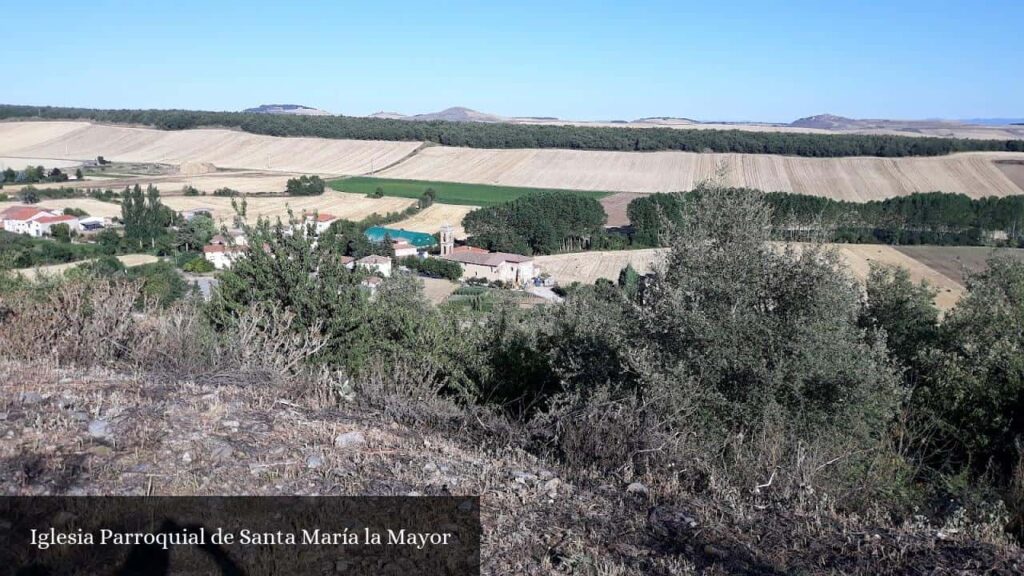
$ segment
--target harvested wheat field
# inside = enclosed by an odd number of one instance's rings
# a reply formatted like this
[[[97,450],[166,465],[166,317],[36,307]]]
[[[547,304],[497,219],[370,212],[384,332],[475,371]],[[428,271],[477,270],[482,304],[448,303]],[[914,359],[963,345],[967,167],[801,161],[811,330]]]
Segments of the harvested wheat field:
[[[45,199],[37,205],[38,208],[60,212],[67,208],[73,208],[83,210],[91,216],[105,218],[120,217],[121,213],[120,203],[106,202],[90,198],[67,198],[65,199]],[[0,202],[0,212],[14,205],[22,205],[22,202],[10,201],[8,202]]]
[[[28,167],[43,166],[48,170],[52,168],[59,168],[63,170],[80,166],[83,162],[72,160],[57,160],[40,158],[0,156],[0,171],[10,168],[20,171]]]
[[[647,249],[643,250],[575,253],[535,257],[535,261],[543,271],[551,274],[558,283],[564,286],[576,281],[590,285],[600,278],[616,281],[622,268],[630,264],[641,274],[653,271],[655,266],[662,261],[668,249]],[[866,279],[872,263],[900,266],[907,269],[914,282],[925,281],[940,291],[935,300],[937,306],[943,311],[951,309],[964,293],[964,287],[960,282],[891,246],[837,244],[832,246],[837,249],[842,260],[854,277],[861,280]]]
[[[542,271],[551,275],[555,281],[564,286],[576,281],[586,284],[591,284],[601,277],[614,281],[618,278],[620,271],[630,263],[638,273],[644,274],[654,270],[655,265],[663,261],[668,249],[643,249],[641,250],[615,251],[599,251],[551,255],[535,257],[535,261]]]
[[[103,155],[107,160],[125,162],[153,162],[179,165],[187,163],[208,163],[220,168],[235,168],[338,175],[361,174],[380,169],[398,161],[418,148],[419,142],[366,141],[262,136],[226,129],[201,129],[174,131],[91,124],[87,122],[0,122],[0,155],[69,160],[90,160]]]
[[[722,173],[725,185],[810,194],[852,201],[879,199],[925,191],[962,192],[973,197],[1024,194],[992,161],[1024,159],[1024,154],[1004,153],[968,153],[937,157],[880,158],[873,157],[815,158],[768,155],[671,152],[612,152],[557,150],[488,150],[436,146],[423,149],[407,160],[379,173],[379,177],[462,182],[529,187],[648,192],[689,190],[701,182]]]
[[[117,191],[137,184],[145,188],[151,184],[158,188],[162,196],[181,194],[184,186],[188,185],[208,194],[218,189],[226,187],[247,194],[279,194],[284,193],[288,179],[296,176],[292,174],[255,171],[224,171],[190,176],[181,174],[163,175],[137,175],[121,177],[90,177],[84,180],[74,180],[52,184],[34,184],[35,187],[92,188],[111,189]],[[24,186],[9,186],[4,189],[15,192]]]
[[[914,283],[924,281],[939,291],[934,300],[940,310],[946,311],[952,308],[965,292],[964,285],[922,262],[911,257],[892,246],[837,244],[837,248],[843,260],[855,277],[862,280],[866,279],[869,272],[871,263],[899,266],[908,270]]]
[[[260,217],[286,220],[289,206],[297,217],[304,211],[326,213],[345,219],[358,220],[375,213],[383,215],[392,212],[398,212],[413,204],[414,200],[399,198],[386,198],[373,199],[360,195],[332,192],[326,192],[319,196],[271,197],[247,197],[247,214],[249,222],[254,222]],[[205,208],[211,211],[216,222],[229,221],[234,215],[230,197],[194,196],[172,196],[162,198],[163,203],[177,211]]]
[[[465,238],[466,234],[462,224],[463,218],[470,212],[477,208],[472,206],[438,204],[436,203],[407,219],[389,225],[389,227],[432,234],[437,233],[442,225],[451,224],[455,230],[455,237],[459,239]]]

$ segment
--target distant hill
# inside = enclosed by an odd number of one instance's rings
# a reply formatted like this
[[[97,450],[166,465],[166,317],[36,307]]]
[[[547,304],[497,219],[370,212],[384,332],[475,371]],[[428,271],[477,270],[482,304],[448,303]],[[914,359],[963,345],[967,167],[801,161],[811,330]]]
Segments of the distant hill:
[[[380,118],[397,119],[415,121],[438,121],[461,122],[478,122],[487,123],[508,122],[508,118],[481,112],[469,108],[461,107],[453,107],[434,113],[419,114],[410,116],[394,112],[380,112],[370,115],[371,118]]]
[[[850,130],[864,128],[868,126],[863,125],[870,121],[858,120],[830,114],[821,114],[798,119],[790,123],[790,126],[804,128],[822,129],[827,130]]]
[[[632,123],[653,124],[665,124],[669,125],[692,124],[699,124],[702,122],[690,118],[680,117],[661,116],[659,117],[646,117],[633,120]]]
[[[287,115],[327,116],[333,115],[330,112],[306,106],[293,104],[265,104],[257,107],[243,110],[243,112],[248,113],[280,114]]]
[[[970,124],[990,126],[1020,125],[1024,124],[1024,118],[974,118],[970,119],[963,119],[962,122]]]
[[[982,126],[987,127],[1010,126],[1024,121],[1018,118],[982,118],[951,120],[937,119],[909,120],[881,119],[855,119],[829,114],[822,114],[798,119],[788,125],[793,127],[839,131],[874,130],[890,130],[906,132],[914,132],[936,136],[944,135],[934,131],[941,130],[957,131],[965,128]]]
[[[369,118],[390,119],[407,119],[408,117],[403,114],[395,112],[379,111],[368,116]]]

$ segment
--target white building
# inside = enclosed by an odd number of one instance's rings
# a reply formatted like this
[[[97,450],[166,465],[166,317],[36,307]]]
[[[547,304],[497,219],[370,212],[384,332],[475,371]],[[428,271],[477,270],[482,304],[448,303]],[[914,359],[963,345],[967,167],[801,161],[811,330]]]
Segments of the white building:
[[[0,223],[5,231],[37,237],[50,234],[53,226],[62,223],[66,224],[74,231],[79,231],[79,220],[73,216],[60,214],[46,209],[30,206],[13,206],[0,213]]]
[[[232,246],[224,244],[208,244],[203,249],[205,259],[213,264],[216,270],[221,270],[229,268],[245,253],[245,247],[241,246]]]
[[[377,273],[384,277],[390,277],[392,273],[392,261],[390,257],[375,255],[370,255],[356,261],[356,264],[361,268],[368,270],[372,273]]]
[[[417,248],[407,241],[403,240],[397,240],[392,242],[392,246],[394,251],[395,257],[400,258],[410,256],[417,256],[419,252]]]
[[[463,269],[462,279],[467,280],[473,278],[480,278],[490,281],[498,280],[516,285],[521,285],[533,280],[538,274],[532,258],[516,254],[496,252],[487,252],[477,248],[456,248],[441,258],[460,263]]]
[[[304,217],[307,224],[314,224],[315,233],[319,235],[327,231],[331,224],[339,220],[339,217],[326,213],[318,213],[317,215],[309,214]]]

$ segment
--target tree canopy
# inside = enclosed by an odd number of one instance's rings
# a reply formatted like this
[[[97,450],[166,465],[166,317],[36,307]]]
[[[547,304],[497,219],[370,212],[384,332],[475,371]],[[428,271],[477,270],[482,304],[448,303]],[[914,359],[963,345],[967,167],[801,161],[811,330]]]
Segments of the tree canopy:
[[[824,157],[859,156],[933,156],[962,151],[1024,151],[1024,140],[981,140],[881,135],[832,134],[655,128],[604,127],[432,121],[417,122],[389,119],[341,116],[312,116],[178,110],[109,110],[36,106],[0,105],[0,118],[87,119],[100,122],[151,126],[169,131],[211,126],[238,128],[250,133],[277,136],[306,136],[341,139],[421,141],[453,146],[480,148],[556,148],[581,150],[726,152]]]

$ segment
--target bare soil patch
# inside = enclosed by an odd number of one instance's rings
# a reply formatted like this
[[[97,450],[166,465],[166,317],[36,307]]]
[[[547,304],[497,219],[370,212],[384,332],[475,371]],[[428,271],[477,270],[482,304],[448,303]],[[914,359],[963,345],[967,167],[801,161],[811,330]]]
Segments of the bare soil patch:
[[[984,271],[987,267],[987,260],[994,256],[1007,256],[1024,262],[1024,249],[997,249],[986,247],[951,247],[929,246],[900,246],[895,249],[922,264],[927,266],[960,284],[964,284],[967,275]]]
[[[634,199],[647,196],[649,194],[628,192],[619,192],[601,199],[600,202],[603,207],[608,217],[606,225],[609,227],[617,227],[626,226],[630,224],[627,212],[628,205]]]
[[[995,162],[996,167],[1000,170],[1015,184],[1024,192],[1024,160],[1000,160]]]

